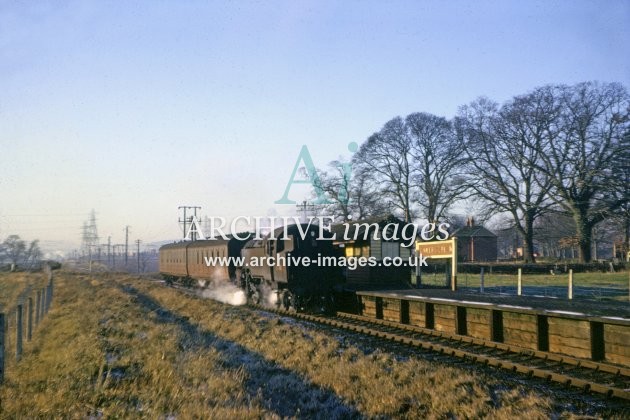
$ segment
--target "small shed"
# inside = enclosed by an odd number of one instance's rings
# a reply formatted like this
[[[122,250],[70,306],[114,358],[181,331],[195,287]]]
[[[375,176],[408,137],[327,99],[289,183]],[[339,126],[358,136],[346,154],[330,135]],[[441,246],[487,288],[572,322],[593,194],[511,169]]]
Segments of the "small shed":
[[[466,222],[466,226],[462,227],[452,234],[457,238],[458,246],[458,256],[461,261],[468,262],[487,262],[496,261],[498,256],[498,246],[497,235],[482,226],[475,225],[473,217],[469,217]]]
[[[412,248],[404,246],[400,233],[406,223],[392,215],[386,217],[374,218],[347,222],[333,226],[331,230],[336,236],[334,244],[339,256],[358,259],[372,259],[377,265],[358,267],[344,270],[346,285],[357,288],[375,286],[406,287],[410,280],[410,268],[408,262]],[[398,240],[383,240],[383,230],[394,228],[394,224],[398,226]],[[393,257],[401,261],[400,266],[386,266],[382,261],[387,258],[390,262]],[[384,235],[388,238],[393,235]]]

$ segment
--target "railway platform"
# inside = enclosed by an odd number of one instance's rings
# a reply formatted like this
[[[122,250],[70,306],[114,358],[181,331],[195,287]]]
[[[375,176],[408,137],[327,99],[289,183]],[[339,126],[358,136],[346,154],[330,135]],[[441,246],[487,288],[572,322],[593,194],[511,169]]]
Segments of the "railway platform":
[[[465,336],[523,347],[527,349],[565,355],[589,360],[607,362],[630,367],[630,303],[618,301],[571,300],[531,296],[518,296],[475,293],[469,290],[421,289],[398,289],[394,290],[356,290],[359,315],[440,331],[447,334]]]

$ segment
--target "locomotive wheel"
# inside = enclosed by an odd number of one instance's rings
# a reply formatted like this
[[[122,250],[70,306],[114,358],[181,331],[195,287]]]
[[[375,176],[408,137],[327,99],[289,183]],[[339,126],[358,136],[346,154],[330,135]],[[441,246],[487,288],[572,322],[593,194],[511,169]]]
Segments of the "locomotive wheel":
[[[292,303],[293,309],[297,312],[303,312],[305,308],[305,303],[306,303],[305,299],[298,295],[292,295]]]
[[[288,309],[294,308],[294,301],[295,301],[292,294],[287,290],[285,290],[282,297],[282,303],[284,307],[285,310],[290,310]]]
[[[249,270],[244,270],[241,274],[240,278],[241,288],[244,289],[248,303],[256,304],[260,304],[261,298],[260,292],[254,283]]]
[[[261,302],[261,295],[256,285],[252,282],[251,278],[247,278],[247,293],[248,299],[251,303],[256,304],[260,304]]]
[[[261,301],[260,294],[256,286],[250,283],[250,287],[249,292],[252,303],[256,304],[260,304]]]
[[[322,312],[325,314],[334,314],[336,311],[334,295],[330,294],[326,296],[324,296],[321,298],[323,302],[322,307]]]
[[[247,270],[242,270],[239,276],[239,287],[245,291],[246,293],[247,291],[247,283],[249,276],[249,271]]]

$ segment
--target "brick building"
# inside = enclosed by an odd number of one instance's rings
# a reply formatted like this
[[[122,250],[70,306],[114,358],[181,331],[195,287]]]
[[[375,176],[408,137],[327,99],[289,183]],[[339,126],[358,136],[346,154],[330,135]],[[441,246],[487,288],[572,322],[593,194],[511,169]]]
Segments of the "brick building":
[[[453,234],[457,239],[458,245],[458,256],[460,261],[469,262],[487,262],[496,261],[498,256],[497,235],[496,235],[484,227],[475,225],[473,217],[469,217],[465,226],[455,231]]]

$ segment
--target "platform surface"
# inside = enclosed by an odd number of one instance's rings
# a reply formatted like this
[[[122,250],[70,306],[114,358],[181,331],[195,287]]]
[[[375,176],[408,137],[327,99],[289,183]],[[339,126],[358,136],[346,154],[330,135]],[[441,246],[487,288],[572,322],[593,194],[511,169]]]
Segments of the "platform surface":
[[[460,289],[454,292],[448,289],[428,288],[402,289],[374,289],[366,288],[356,290],[356,294],[389,297],[431,298],[445,302],[451,300],[461,303],[470,303],[500,305],[506,307],[518,307],[535,310],[555,312],[559,314],[563,313],[593,317],[606,317],[626,319],[630,320],[630,302],[626,301],[606,300],[595,300],[582,298],[570,300],[564,298],[529,295],[518,296],[513,294],[481,293],[476,289]]]

